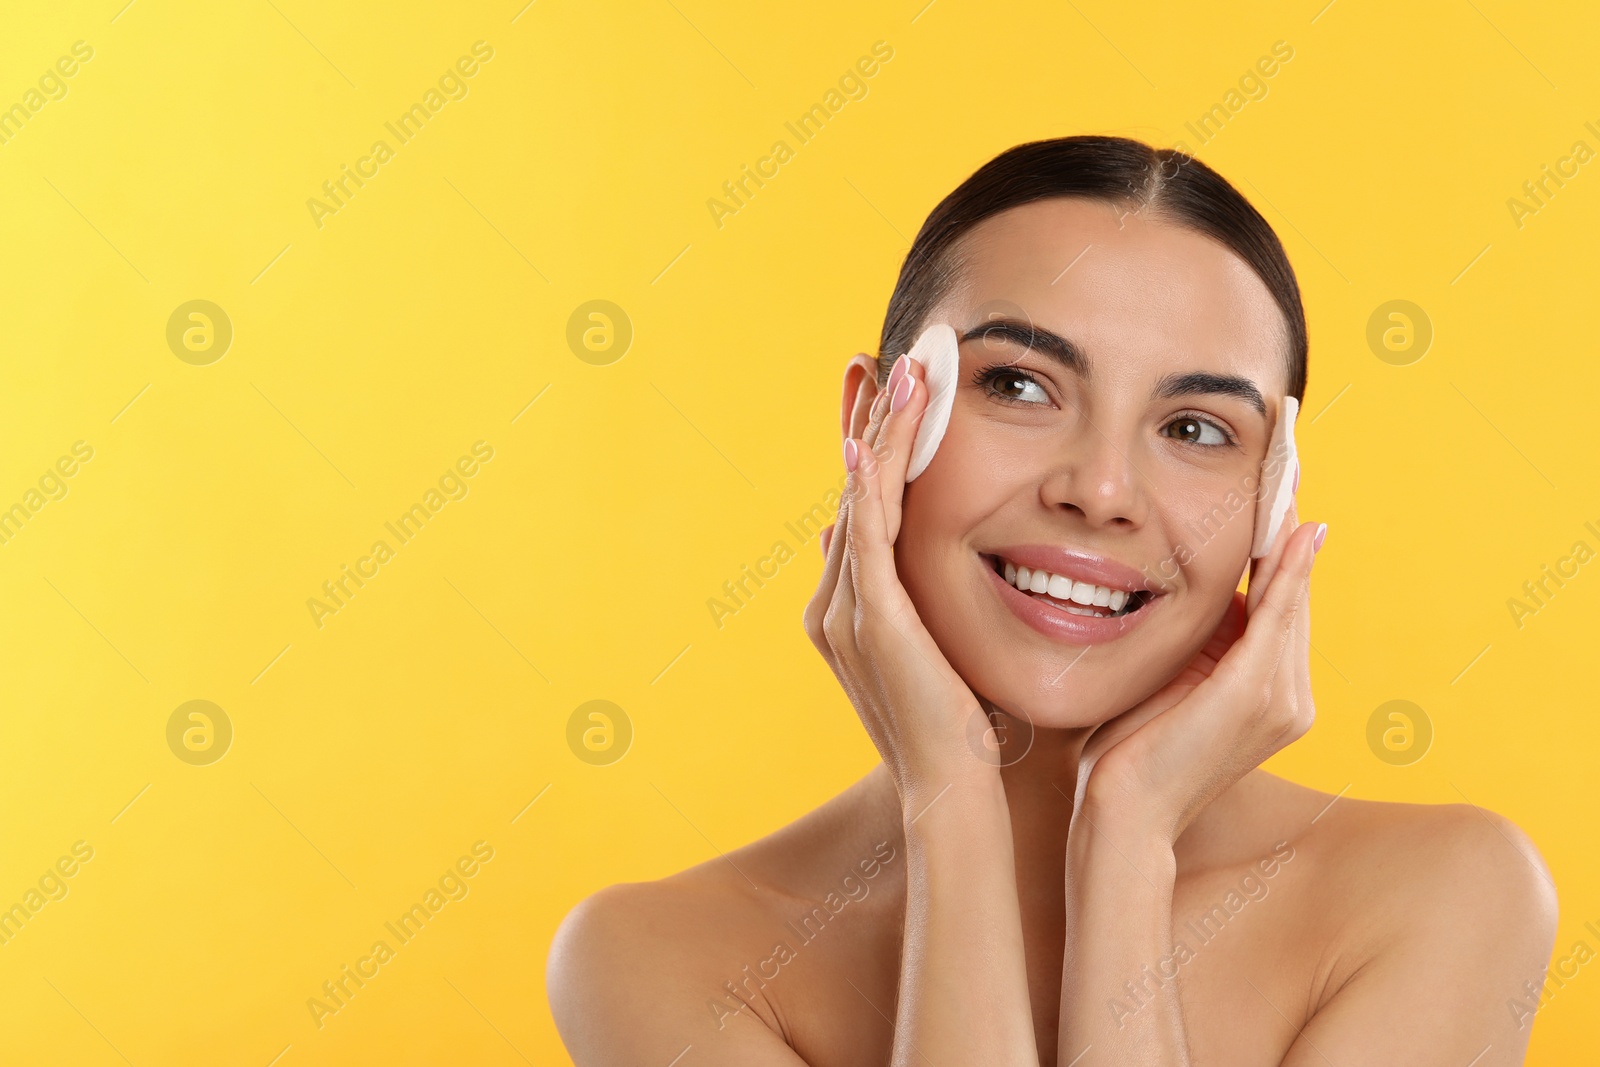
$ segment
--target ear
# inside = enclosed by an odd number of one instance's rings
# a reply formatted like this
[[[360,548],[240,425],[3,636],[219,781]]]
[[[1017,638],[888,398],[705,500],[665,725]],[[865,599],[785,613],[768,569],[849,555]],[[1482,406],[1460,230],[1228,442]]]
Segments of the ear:
[[[849,360],[844,374],[841,403],[841,432],[843,436],[861,439],[869,423],[871,406],[881,392],[877,377],[878,371],[876,359],[864,353],[857,353]]]

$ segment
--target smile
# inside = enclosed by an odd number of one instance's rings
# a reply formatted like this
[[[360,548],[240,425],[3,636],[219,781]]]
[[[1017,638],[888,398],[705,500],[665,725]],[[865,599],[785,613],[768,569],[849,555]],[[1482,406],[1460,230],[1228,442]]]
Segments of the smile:
[[[1165,599],[1163,593],[1151,589],[1141,573],[1115,561],[1053,546],[1029,545],[978,554],[982,564],[993,577],[998,597],[1022,622],[1045,636],[1071,644],[1097,644],[1123,637],[1152,614],[1151,605]]]
[[[1153,593],[1125,589],[1078,580],[1037,568],[1018,565],[999,556],[988,556],[991,567],[1015,588],[1041,601],[1076,615],[1104,618],[1115,618],[1131,614],[1155,597]]]

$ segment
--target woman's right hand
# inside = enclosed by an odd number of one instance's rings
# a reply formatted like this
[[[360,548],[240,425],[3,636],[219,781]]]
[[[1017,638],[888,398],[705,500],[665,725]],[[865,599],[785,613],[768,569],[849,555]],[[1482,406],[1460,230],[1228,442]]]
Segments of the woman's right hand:
[[[946,659],[919,617],[898,575],[891,546],[896,537],[911,445],[928,399],[923,368],[902,356],[887,396],[875,403],[861,439],[846,438],[847,488],[831,538],[824,536],[825,569],[805,615],[806,631],[836,674],[881,755],[899,796],[906,849],[906,913],[892,1052],[893,1067],[922,1067],[932,1050],[940,1062],[1039,1067],[1039,1047],[1033,1024],[1016,880],[1013,839],[992,726],[976,698]],[[947,790],[957,795],[934,807]]]
[[[805,629],[845,689],[890,773],[908,818],[956,782],[998,780],[998,758],[983,756],[995,751],[991,725],[971,690],[955,672],[920,619],[898,576],[892,549],[900,524],[900,508],[911,449],[928,398],[924,367],[902,355],[884,391],[874,403],[862,439],[847,438],[844,445],[849,474],[835,525],[822,532],[825,565],[818,589],[804,613]]]

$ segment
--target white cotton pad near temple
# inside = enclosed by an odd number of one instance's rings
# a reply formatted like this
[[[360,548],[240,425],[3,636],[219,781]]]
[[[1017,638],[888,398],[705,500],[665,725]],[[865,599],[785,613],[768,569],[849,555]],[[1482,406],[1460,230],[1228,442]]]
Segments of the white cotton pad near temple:
[[[914,343],[908,355],[926,369],[925,381],[929,399],[915,438],[906,477],[907,483],[919,476],[931,460],[947,429],[953,404],[959,364],[958,340],[954,329],[946,323],[936,323],[927,327]]]
[[[1294,494],[1294,475],[1298,462],[1293,429],[1299,406],[1296,397],[1286,396],[1263,463],[1255,517],[1254,540],[1251,551],[1251,558],[1259,558],[1268,554]]]

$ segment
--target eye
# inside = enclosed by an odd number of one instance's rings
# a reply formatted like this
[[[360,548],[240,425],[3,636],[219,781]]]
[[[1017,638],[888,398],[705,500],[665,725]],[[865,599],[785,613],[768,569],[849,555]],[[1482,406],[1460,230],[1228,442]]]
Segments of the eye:
[[[1169,422],[1165,429],[1177,428],[1177,432],[1166,434],[1187,442],[1205,447],[1221,447],[1233,445],[1236,441],[1231,432],[1217,422],[1196,415],[1184,414]]]
[[[974,384],[988,393],[1006,401],[1029,404],[1050,403],[1049,396],[1040,383],[1028,373],[1007,364],[995,364],[981,368],[975,372],[972,379]]]

